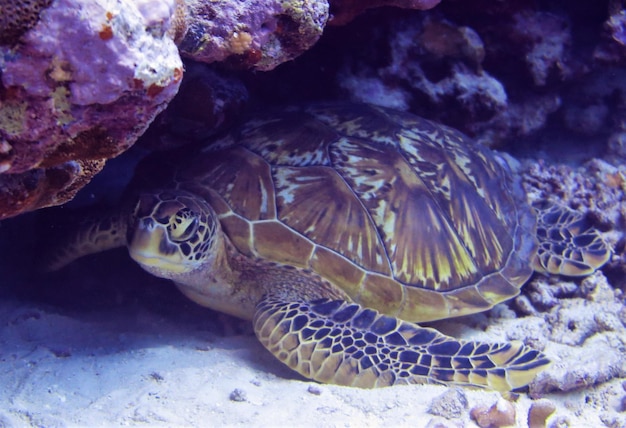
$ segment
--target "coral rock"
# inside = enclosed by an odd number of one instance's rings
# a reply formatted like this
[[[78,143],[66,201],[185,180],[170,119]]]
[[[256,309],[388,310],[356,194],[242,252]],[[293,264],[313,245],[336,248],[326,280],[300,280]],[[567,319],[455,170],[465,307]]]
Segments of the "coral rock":
[[[0,218],[14,215],[40,207],[55,205],[62,201],[66,201],[72,199],[78,190],[88,183],[90,179],[104,167],[105,160],[78,160],[66,162],[58,166],[47,168],[39,168],[20,174],[7,174],[0,176]]]
[[[38,208],[65,202],[102,167],[105,159],[115,156],[130,146],[176,93],[182,76],[182,64],[174,43],[168,35],[176,5],[174,0],[154,0],[151,8],[138,9],[134,1],[90,0],[54,0],[31,29],[22,34],[16,47],[0,46],[0,219]]]
[[[528,420],[528,424],[529,428],[545,428],[547,425],[547,419],[555,412],[556,408],[555,404],[549,400],[545,399],[541,399],[532,403],[532,404],[529,410]]]
[[[626,225],[626,169],[623,165],[614,166],[595,158],[580,167],[575,168],[562,164],[548,164],[543,162],[529,161],[525,162],[523,168],[523,181],[525,190],[532,202],[545,200],[557,203],[566,203],[571,207],[587,214],[593,222],[602,224],[616,230],[623,230]]]
[[[439,396],[434,398],[431,403],[428,413],[448,419],[461,418],[468,406],[468,400],[463,390],[459,388],[451,388]]]
[[[261,70],[270,70],[282,63],[296,57],[308,49],[319,39],[328,20],[328,4],[326,0],[294,0],[290,1],[270,0],[242,0],[238,1],[226,0],[187,0],[186,5],[186,19],[187,31],[179,46],[182,55],[201,62],[227,61],[234,65]]]
[[[514,16],[513,37],[524,46],[526,46],[525,59],[528,69],[536,86],[545,86],[552,75],[558,80],[565,80],[572,74],[572,70],[568,67],[569,61],[569,53],[571,42],[571,31],[568,21],[563,17],[549,13],[533,11],[525,11]]]
[[[626,367],[624,367],[626,343],[622,332],[608,332],[596,334],[587,340],[582,346],[570,347],[563,347],[559,354],[560,360],[555,362],[551,367],[540,373],[529,386],[531,396],[539,396],[552,391],[569,391],[588,387],[605,382],[614,378],[626,376]]]
[[[237,119],[248,102],[248,93],[243,83],[231,76],[225,76],[213,70],[205,64],[191,62],[186,65],[185,77],[178,93],[170,103],[167,109],[157,116],[146,133],[139,139],[138,144],[149,149],[169,149],[193,142],[206,139],[227,128]]]
[[[556,390],[565,391],[591,386],[626,374],[626,367],[623,363],[626,359],[626,336],[624,336],[626,316],[621,298],[621,290],[614,290],[601,272],[597,272],[583,280],[578,291],[583,297],[563,299],[561,304],[552,308],[545,318],[550,328],[549,335],[551,342],[562,344],[549,353],[557,355],[554,364],[538,375],[530,387],[530,391],[534,395]]]
[[[38,22],[41,11],[50,6],[52,0],[0,0],[0,44],[9,45],[15,44],[24,33],[35,26]]]
[[[625,327],[620,319],[621,310],[623,306],[612,288],[608,283],[605,276],[599,271],[581,281],[580,293],[585,293],[585,298],[575,298],[566,300],[560,305],[553,308],[547,316],[547,320],[551,328],[551,336],[554,341],[570,345],[581,345],[586,340],[597,333],[608,331],[621,331]]]
[[[609,18],[606,22],[605,25],[609,32],[613,40],[623,47],[626,47],[626,11],[622,8],[616,5],[612,11]]]
[[[487,120],[507,108],[508,100],[507,94],[501,83],[482,69],[481,63],[485,54],[483,42],[475,31],[467,27],[458,26],[433,14],[422,14],[399,19],[390,30],[385,42],[390,53],[386,64],[377,65],[371,68],[359,63],[346,66],[340,74],[340,86],[349,91],[354,99],[381,105],[380,93],[386,91],[397,96],[395,101],[387,97],[383,98],[385,105],[406,109],[410,106],[418,106],[416,113],[433,117],[433,113],[437,113],[437,120],[462,128],[468,120]],[[376,80],[380,82],[376,90],[371,90]],[[380,42],[372,44],[378,47]]]
[[[482,428],[494,428],[514,426],[516,414],[515,408],[512,403],[503,399],[500,399],[490,407],[484,406],[478,406],[473,408],[470,412],[470,417]]]

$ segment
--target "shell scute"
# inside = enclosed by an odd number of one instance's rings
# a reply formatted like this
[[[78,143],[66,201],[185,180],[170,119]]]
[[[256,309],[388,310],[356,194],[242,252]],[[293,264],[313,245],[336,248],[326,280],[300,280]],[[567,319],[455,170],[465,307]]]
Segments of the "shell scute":
[[[476,285],[476,288],[479,292],[490,305],[491,306],[501,302],[519,293],[519,281],[522,280],[522,283],[526,282],[529,276],[521,276],[517,275],[509,278],[504,275],[501,272],[497,272],[482,279],[479,284]]]
[[[276,210],[273,179],[271,173],[271,167],[264,159],[241,146],[237,146],[226,150],[211,152],[195,161],[187,168],[182,170],[179,180],[183,182],[191,183],[190,186],[210,189],[220,195],[230,208],[236,213],[249,220],[267,220],[276,218]]]
[[[231,212],[231,214],[220,218],[220,222],[224,231],[238,250],[247,256],[255,256],[255,251],[253,245],[252,225],[250,222]]]
[[[216,210],[231,241],[243,254],[314,271],[362,305],[411,321],[426,321],[478,312],[515,295],[532,272],[528,262],[536,250],[533,230],[535,219],[520,190],[504,166],[488,151],[475,146],[459,132],[412,115],[364,105],[317,105],[247,122],[235,136],[213,149],[206,149],[180,172],[179,181],[198,188]]]
[[[456,317],[485,311],[493,306],[492,300],[490,300],[479,291],[479,287],[474,285],[456,289],[445,294],[449,309],[450,316]],[[519,289],[516,290],[513,296],[518,293]],[[507,299],[511,297],[507,295]]]
[[[512,249],[513,241],[510,230],[516,217],[509,212],[503,213],[501,206],[501,200],[507,202],[507,206],[516,204],[501,186],[506,180],[500,167],[493,159],[486,158],[478,148],[471,149],[467,144],[457,140],[456,131],[448,133],[425,133],[421,128],[417,131],[408,129],[399,141],[403,154],[425,184],[441,211],[441,215],[454,230],[474,261],[478,273],[483,274],[490,271],[492,267],[500,265]],[[475,281],[474,277],[466,283]]]
[[[312,240],[343,255],[368,270],[390,274],[389,261],[375,226],[355,193],[335,169],[323,166],[289,167],[274,167],[274,177],[276,188],[276,204],[278,208],[278,217],[280,221]]]
[[[342,105],[335,105],[331,107],[323,105],[309,107],[305,109],[309,114],[314,116],[316,120],[336,130],[339,134],[350,137],[355,137],[366,141],[370,141],[387,144],[395,146],[401,126],[390,120],[388,116],[383,110],[367,105],[352,105],[348,104]]]
[[[417,322],[433,320],[441,318],[445,314],[449,314],[450,309],[445,294],[436,291],[424,288],[410,287],[405,287],[405,298],[397,314],[399,318],[410,320]]]
[[[400,283],[394,280],[390,277],[372,273],[368,273],[363,281],[361,290],[357,300],[367,307],[375,307],[385,314],[394,314],[398,313],[405,298],[405,290],[410,287],[405,287]]]
[[[348,259],[331,250],[321,246],[317,246],[311,259],[310,264],[310,268],[346,292],[349,296],[358,296],[361,289],[361,284],[366,274],[365,270],[355,264]]]
[[[310,165],[330,165],[328,154],[328,145],[337,139],[337,131],[329,127],[325,127],[317,120],[309,115],[297,112],[287,112],[278,118],[274,116],[271,120],[261,121],[254,121],[243,128],[240,137],[239,143],[260,156],[273,165],[305,166]]]
[[[253,242],[255,253],[259,257],[284,264],[303,268],[307,268],[314,249],[314,244],[303,236],[295,232],[283,224],[277,221],[253,222]]]
[[[339,171],[364,204],[376,225],[393,269],[393,276],[403,283],[423,287],[444,290],[475,282],[481,273],[466,246],[461,240],[450,219],[450,213],[446,213],[433,197],[431,191],[400,151],[391,146],[349,142],[346,138],[332,147],[335,168]],[[341,155],[334,152],[341,151]]]

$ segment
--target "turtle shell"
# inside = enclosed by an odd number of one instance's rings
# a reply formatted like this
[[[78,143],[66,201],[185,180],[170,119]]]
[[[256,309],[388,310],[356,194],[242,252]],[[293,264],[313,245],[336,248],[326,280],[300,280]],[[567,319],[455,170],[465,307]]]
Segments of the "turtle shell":
[[[536,250],[535,218],[519,185],[496,154],[478,146],[458,131],[409,114],[366,105],[318,105],[292,109],[251,119],[235,132],[204,148],[178,168],[175,179],[179,185],[207,199],[218,214],[224,231],[238,250],[247,256],[312,270],[342,289],[357,303],[409,321],[426,321],[479,312],[516,295],[532,273],[530,262]]]

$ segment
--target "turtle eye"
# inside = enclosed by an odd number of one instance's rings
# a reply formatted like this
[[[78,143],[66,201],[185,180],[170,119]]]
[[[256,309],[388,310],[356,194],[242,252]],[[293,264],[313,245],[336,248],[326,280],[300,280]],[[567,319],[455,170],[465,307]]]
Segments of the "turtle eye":
[[[168,228],[169,230],[171,239],[175,242],[182,242],[190,240],[197,233],[199,225],[198,217],[188,209],[184,209],[179,211],[173,218]]]

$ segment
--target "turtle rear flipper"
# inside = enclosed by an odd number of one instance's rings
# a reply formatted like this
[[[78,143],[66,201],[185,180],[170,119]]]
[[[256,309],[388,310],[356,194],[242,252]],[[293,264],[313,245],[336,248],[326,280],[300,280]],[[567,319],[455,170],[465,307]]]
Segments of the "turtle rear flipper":
[[[553,204],[535,206],[537,213],[537,235],[539,242],[537,254],[533,261],[533,266],[536,271],[571,276],[584,276],[589,275],[604,265],[611,258],[611,249],[602,237],[600,231],[590,226],[584,215],[561,205]]]
[[[551,362],[545,355],[518,342],[492,344],[459,341],[431,329],[384,315],[356,304],[340,300],[323,300],[312,302],[292,302],[270,297],[259,302],[254,319],[255,333],[264,346],[286,365],[308,378],[321,382],[368,388],[388,386],[399,384],[426,383],[456,384],[490,388],[501,391],[507,391],[525,386]]]
[[[84,256],[108,250],[126,245],[126,231],[127,225],[125,217],[118,212],[105,214],[89,215],[78,224],[67,225],[69,230],[57,233],[52,245],[46,252],[41,263],[42,270],[49,272],[58,270]]]

